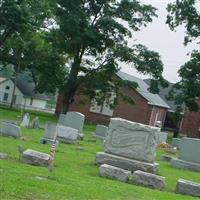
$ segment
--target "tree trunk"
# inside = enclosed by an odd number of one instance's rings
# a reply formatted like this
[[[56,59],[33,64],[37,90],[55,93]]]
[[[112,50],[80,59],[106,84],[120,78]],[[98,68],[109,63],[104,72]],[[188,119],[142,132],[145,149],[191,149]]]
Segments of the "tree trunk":
[[[16,89],[16,87],[18,76],[20,66],[20,62],[17,66],[16,72],[14,73],[16,73],[15,77],[13,90],[11,100],[10,107],[12,110],[14,102],[14,97]]]
[[[80,59],[78,56],[74,58],[74,61],[73,61],[71,70],[69,76],[64,93],[62,109],[62,113],[65,114],[67,113],[65,112],[68,112],[70,104],[73,102],[73,98],[77,89],[77,82],[78,74],[80,66]]]

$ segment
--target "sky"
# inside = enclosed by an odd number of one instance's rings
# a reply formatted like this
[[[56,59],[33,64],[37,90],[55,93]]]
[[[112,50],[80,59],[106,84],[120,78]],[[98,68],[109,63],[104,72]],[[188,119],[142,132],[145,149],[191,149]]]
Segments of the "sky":
[[[134,39],[136,39],[135,43],[140,43],[146,46],[151,50],[157,51],[160,54],[162,62],[164,63],[164,69],[163,76],[168,80],[173,83],[174,83],[180,80],[177,72],[181,65],[182,65],[191,58],[187,54],[197,47],[196,44],[190,44],[185,47],[183,44],[184,41],[185,31],[184,27],[178,27],[175,32],[171,31],[166,23],[165,25],[167,13],[166,8],[168,3],[174,0],[141,0],[142,2],[147,4],[151,4],[158,9],[157,12],[158,18],[154,18],[153,22],[149,24],[146,28],[142,28],[141,31],[134,33]],[[140,78],[149,78],[149,77],[137,73],[131,66],[123,65],[121,70],[128,73],[136,76]],[[133,40],[130,40],[129,43],[133,43]]]

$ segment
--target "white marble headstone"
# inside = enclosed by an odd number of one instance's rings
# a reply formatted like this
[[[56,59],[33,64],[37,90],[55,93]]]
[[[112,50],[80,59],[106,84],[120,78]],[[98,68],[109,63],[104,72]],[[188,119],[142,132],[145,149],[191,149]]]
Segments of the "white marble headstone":
[[[25,113],[24,115],[21,123],[20,126],[24,127],[28,127],[29,125],[30,120],[30,116],[29,113]]]

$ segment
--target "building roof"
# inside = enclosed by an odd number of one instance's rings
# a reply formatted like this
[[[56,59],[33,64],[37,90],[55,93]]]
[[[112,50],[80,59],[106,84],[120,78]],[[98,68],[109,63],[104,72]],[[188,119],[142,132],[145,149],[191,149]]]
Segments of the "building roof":
[[[172,88],[174,84],[175,83],[172,83],[168,82],[169,86],[165,88],[161,88],[160,86],[158,95],[170,106],[170,107],[169,111],[174,112],[176,110],[177,106],[173,100],[168,100],[167,97],[168,94]],[[149,85],[150,85],[150,83],[151,79],[145,79],[144,81]],[[182,104],[182,108],[184,107]]]
[[[32,82],[23,78],[22,76],[19,76],[17,81],[17,85],[16,85],[17,87],[21,92],[24,96],[32,98],[44,100],[48,100],[49,99],[47,95],[43,93],[36,92],[35,89],[35,84]],[[3,77],[0,77],[0,84],[10,79],[11,80],[14,82],[14,81],[13,77],[12,79]]]
[[[138,86],[136,89],[137,92],[141,95],[147,100],[149,104],[166,108],[170,108],[168,104],[157,94],[152,94],[154,93],[149,92],[148,87],[149,89],[149,86],[145,81],[134,76],[128,74],[121,71],[120,70],[117,74],[117,76],[123,80],[127,80],[130,81],[135,82],[139,85]]]
[[[17,88],[21,91],[24,96],[34,98],[36,99],[47,100],[49,99],[46,94],[37,92],[35,90],[35,84],[32,82],[25,80],[21,78],[18,78],[17,83]],[[14,81],[13,79],[12,81]]]

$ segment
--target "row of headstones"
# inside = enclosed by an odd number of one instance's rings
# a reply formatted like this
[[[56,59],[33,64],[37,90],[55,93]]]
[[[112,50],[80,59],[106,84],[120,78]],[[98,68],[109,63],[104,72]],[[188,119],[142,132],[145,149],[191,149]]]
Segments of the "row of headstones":
[[[158,138],[160,133],[160,129],[153,127],[133,122],[118,118],[112,118],[109,127],[109,132],[104,142],[104,152],[98,152],[96,155],[96,159],[95,164],[100,165],[99,170],[100,175],[120,180],[126,182],[129,180],[130,175],[134,172],[134,178],[130,180],[132,182],[153,188],[162,189],[165,184],[165,178],[157,175],[159,168],[159,164],[154,162],[155,159],[156,147],[158,143]],[[194,196],[198,194],[194,192],[197,191],[200,187],[199,183],[190,183],[190,184],[186,181],[190,186],[192,191]],[[180,180],[177,185],[177,191],[182,188],[182,184]]]
[[[100,176],[124,182],[137,185],[148,187],[152,189],[156,189],[160,190],[164,189],[165,185],[165,177],[160,176],[142,171],[138,170],[133,172],[125,170],[120,168],[105,164],[104,164],[100,166],[99,170],[99,174]],[[178,179],[176,186],[175,192],[180,194],[193,196],[200,197],[200,184],[186,180],[182,179]]]
[[[39,129],[40,128],[39,123],[39,118],[37,117],[34,118],[30,124],[30,117],[28,113],[26,113],[23,118],[21,123],[20,126],[18,126],[15,122],[11,121],[2,121],[2,126],[0,130],[0,133],[7,136],[11,136],[17,138],[21,136],[22,135],[21,133],[21,129],[20,127],[26,127]]]

